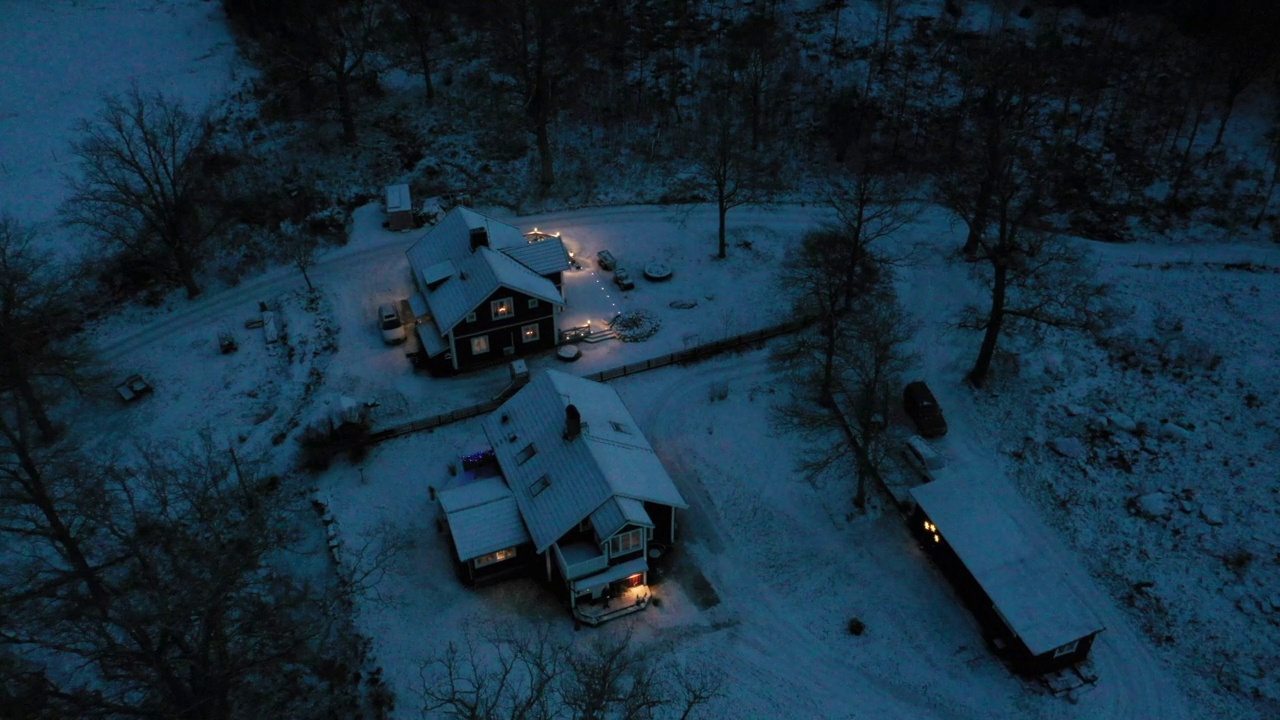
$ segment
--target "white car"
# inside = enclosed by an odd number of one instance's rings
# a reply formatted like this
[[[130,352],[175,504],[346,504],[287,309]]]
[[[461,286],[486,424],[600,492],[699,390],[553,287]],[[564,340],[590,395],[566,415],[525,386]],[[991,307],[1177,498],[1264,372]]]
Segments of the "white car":
[[[394,307],[389,305],[383,305],[378,308],[378,322],[384,341],[388,344],[397,344],[403,342],[406,338],[406,332],[402,320]]]
[[[947,472],[947,460],[925,440],[919,436],[913,436],[907,439],[903,449],[903,455],[909,465],[927,481],[937,480]]]

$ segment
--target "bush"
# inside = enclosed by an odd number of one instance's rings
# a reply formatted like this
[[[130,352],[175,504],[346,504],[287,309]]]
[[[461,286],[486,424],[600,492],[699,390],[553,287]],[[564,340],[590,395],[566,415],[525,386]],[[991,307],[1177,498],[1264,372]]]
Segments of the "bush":
[[[866,628],[864,623],[859,618],[855,617],[849,620],[847,628],[849,633],[854,636],[860,636],[864,634]]]

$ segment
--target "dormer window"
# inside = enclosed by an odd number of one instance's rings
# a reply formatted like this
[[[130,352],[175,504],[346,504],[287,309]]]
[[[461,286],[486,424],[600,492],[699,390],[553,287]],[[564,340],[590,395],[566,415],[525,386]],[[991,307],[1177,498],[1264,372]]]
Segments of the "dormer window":
[[[497,320],[511,317],[514,313],[514,304],[512,298],[502,298],[504,299],[494,300],[490,303],[492,319]]]
[[[522,465],[532,458],[537,452],[536,448],[532,442],[531,442],[516,454],[516,460],[518,465]]]
[[[614,431],[621,433],[630,434],[630,430],[623,424],[616,421],[610,421],[610,424]]]

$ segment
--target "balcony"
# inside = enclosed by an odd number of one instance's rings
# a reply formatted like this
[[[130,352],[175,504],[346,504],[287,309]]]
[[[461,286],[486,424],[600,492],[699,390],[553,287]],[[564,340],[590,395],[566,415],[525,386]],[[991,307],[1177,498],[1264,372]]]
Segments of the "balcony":
[[[608,558],[602,551],[599,545],[589,541],[579,540],[567,543],[554,545],[556,560],[563,577],[569,582],[604,570],[608,565]]]

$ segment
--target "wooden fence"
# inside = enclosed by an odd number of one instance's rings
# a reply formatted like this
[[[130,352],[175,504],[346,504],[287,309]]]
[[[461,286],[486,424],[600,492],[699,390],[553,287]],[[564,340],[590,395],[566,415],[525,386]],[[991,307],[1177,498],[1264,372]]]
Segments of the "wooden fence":
[[[787,322],[720,340],[707,343],[640,362],[628,364],[582,376],[589,379],[601,382],[675,364],[686,364],[731,351],[781,335],[798,331],[811,323],[811,318],[800,318]],[[368,443],[373,444],[397,437],[426,430],[493,412],[520,388],[514,383],[493,399],[466,407],[374,431],[368,437]]]

